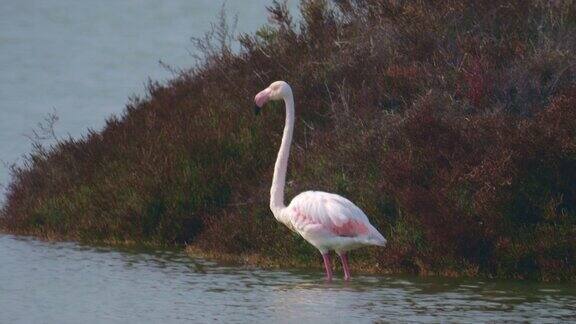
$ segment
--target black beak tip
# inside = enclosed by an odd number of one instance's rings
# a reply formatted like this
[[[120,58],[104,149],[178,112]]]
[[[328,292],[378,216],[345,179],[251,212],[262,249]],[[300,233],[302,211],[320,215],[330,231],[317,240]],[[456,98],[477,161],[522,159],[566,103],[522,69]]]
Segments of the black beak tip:
[[[261,109],[262,108],[257,105],[255,105],[254,108],[254,113],[256,116],[260,114]]]

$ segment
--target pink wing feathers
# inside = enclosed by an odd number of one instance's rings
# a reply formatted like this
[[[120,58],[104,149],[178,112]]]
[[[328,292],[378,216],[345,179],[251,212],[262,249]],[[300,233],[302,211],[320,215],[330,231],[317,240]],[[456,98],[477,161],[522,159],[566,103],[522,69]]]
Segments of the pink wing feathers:
[[[386,241],[382,235],[372,226],[363,211],[347,199],[338,195],[334,194],[316,191],[309,191],[302,193],[294,198],[288,207],[288,210],[293,229],[300,233],[311,230],[317,231],[321,231],[326,235],[337,237],[341,237],[356,238],[379,245],[383,245]]]

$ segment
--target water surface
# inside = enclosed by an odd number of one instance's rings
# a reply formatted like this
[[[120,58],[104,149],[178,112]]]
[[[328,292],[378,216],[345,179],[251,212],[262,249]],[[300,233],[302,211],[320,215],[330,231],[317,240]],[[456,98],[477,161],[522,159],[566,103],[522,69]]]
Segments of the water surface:
[[[0,235],[0,323],[165,323],[206,322],[217,320],[222,322],[267,323],[276,322],[299,323],[368,323],[380,321],[425,322],[454,321],[459,322],[514,321],[553,322],[576,320],[576,290],[573,285],[479,280],[464,280],[386,276],[357,276],[349,283],[337,280],[330,284],[324,283],[320,271],[271,271],[226,265],[200,258],[191,257],[177,250],[120,249],[84,246],[73,243],[49,243],[27,238]]]

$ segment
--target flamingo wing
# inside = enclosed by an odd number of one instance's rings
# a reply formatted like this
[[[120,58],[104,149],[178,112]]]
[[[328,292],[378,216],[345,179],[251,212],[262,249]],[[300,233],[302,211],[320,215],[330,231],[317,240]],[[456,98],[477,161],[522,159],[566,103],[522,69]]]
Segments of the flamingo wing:
[[[316,191],[307,191],[295,197],[287,208],[287,212],[293,229],[307,239],[312,236],[315,239],[321,237],[325,239],[346,238],[351,242],[363,242],[366,244],[383,245],[387,242],[382,235],[371,225],[367,217],[363,211],[349,200],[341,196],[334,194]]]

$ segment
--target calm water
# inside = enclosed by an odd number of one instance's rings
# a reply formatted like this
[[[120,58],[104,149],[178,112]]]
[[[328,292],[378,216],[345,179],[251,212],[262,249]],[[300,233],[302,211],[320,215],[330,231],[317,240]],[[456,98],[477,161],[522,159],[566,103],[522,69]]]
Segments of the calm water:
[[[46,115],[54,110],[60,118],[55,130],[58,137],[79,136],[86,133],[88,128],[100,129],[111,114],[121,114],[129,96],[143,93],[144,85],[148,77],[157,80],[165,80],[172,75],[158,64],[159,60],[176,67],[188,67],[195,63],[190,53],[195,51],[189,37],[203,35],[215,20],[222,6],[223,0],[100,0],[96,1],[58,0],[0,0],[0,161],[9,164],[18,162],[20,156],[32,148],[26,136]],[[229,16],[238,15],[238,32],[254,31],[268,20],[265,7],[272,0],[227,1],[226,7]],[[8,168],[0,162],[0,184],[8,183]],[[297,9],[298,1],[289,0],[289,7]],[[0,205],[4,196],[0,188]]]
[[[467,322],[508,321],[558,322],[576,320],[576,288],[572,285],[566,285],[474,280],[421,279],[406,277],[392,277],[356,276],[349,285],[339,280],[329,284],[323,283],[321,272],[283,271],[267,271],[222,265],[199,258],[190,257],[178,251],[126,250],[83,246],[71,243],[50,243],[10,236],[0,236],[0,323],[144,323],[205,322],[217,320],[224,322],[258,322],[366,323],[379,321],[428,322],[448,321]]]

